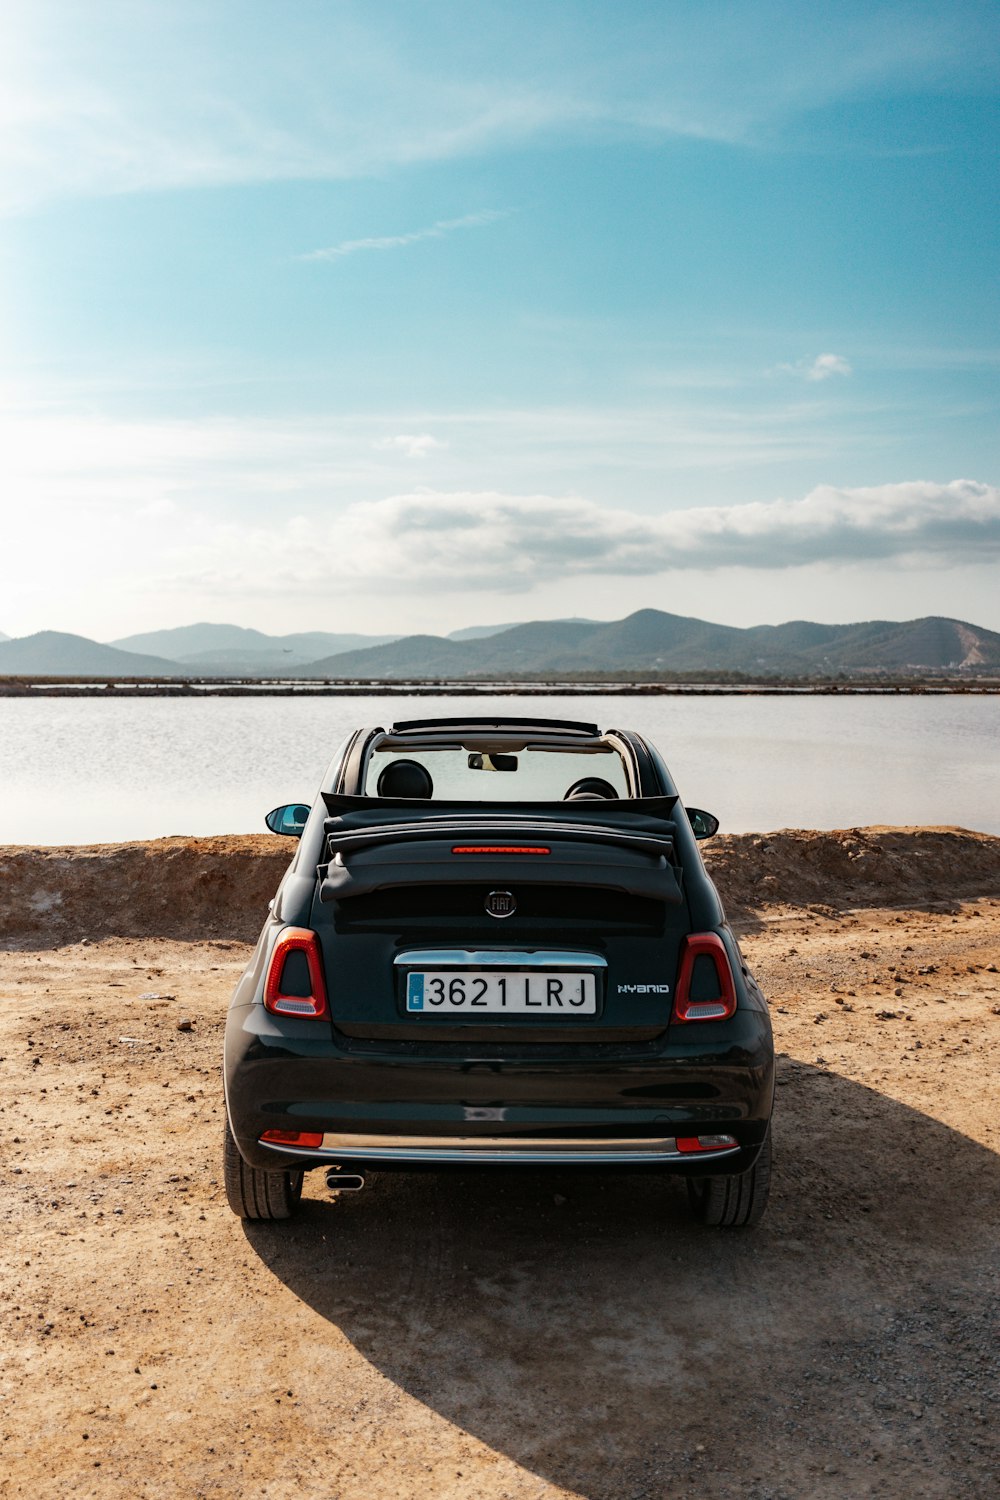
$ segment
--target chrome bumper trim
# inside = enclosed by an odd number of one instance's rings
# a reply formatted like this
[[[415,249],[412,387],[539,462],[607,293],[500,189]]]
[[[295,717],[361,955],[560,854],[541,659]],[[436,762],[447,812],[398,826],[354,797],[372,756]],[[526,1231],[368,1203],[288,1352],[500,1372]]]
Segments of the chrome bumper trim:
[[[394,966],[425,968],[459,967],[476,968],[514,967],[519,969],[531,967],[582,968],[607,968],[607,959],[602,955],[587,951],[536,949],[531,950],[495,949],[484,950],[438,949],[409,949],[396,954],[393,960]]]
[[[473,1165],[478,1162],[520,1165],[647,1164],[661,1162],[689,1162],[729,1157],[741,1151],[739,1144],[699,1153],[677,1151],[676,1137],[627,1139],[611,1138],[594,1140],[546,1138],[380,1136],[326,1133],[320,1148],[300,1148],[259,1142],[269,1150],[335,1159],[344,1162],[387,1161]]]

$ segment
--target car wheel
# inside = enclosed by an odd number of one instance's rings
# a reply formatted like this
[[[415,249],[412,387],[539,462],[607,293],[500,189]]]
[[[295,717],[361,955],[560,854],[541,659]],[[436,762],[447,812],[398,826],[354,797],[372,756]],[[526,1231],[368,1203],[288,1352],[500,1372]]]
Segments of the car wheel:
[[[297,1211],[302,1192],[303,1172],[284,1169],[270,1171],[254,1168],[246,1163],[240,1153],[227,1120],[225,1128],[224,1155],[224,1183],[229,1207],[241,1218],[247,1220],[287,1220]]]
[[[756,1161],[749,1171],[736,1175],[687,1179],[689,1205],[695,1217],[705,1225],[725,1227],[745,1227],[757,1224],[763,1216],[768,1202],[772,1162],[771,1132],[769,1126]]]

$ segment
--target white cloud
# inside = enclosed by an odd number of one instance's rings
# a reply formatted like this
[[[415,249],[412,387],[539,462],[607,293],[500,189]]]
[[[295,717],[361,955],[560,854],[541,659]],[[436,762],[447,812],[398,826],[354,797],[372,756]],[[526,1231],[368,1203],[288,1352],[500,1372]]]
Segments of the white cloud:
[[[408,629],[433,610],[445,625],[449,600],[464,591],[491,614],[506,593],[535,591],[536,612],[592,613],[595,581],[623,603],[677,601],[695,578],[714,576],[755,610],[795,592],[809,568],[826,577],[828,619],[854,578],[938,570],[941,589],[925,598],[930,612],[946,585],[958,597],[957,579],[978,569],[977,597],[993,598],[981,576],[1000,559],[1000,487],[970,480],[909,482],[861,488],[821,486],[798,498],[699,507],[683,502],[702,488],[701,464],[715,464],[715,486],[734,474],[728,494],[738,501],[752,464],[797,440],[768,422],[705,426],[694,411],[647,410],[380,414],[337,419],[114,422],[94,416],[11,409],[0,420],[4,544],[9,556],[43,559],[47,588],[39,592],[37,568],[10,570],[0,626],[16,633],[52,626],[93,631],[97,610],[109,637],[132,627],[140,607],[174,619],[204,615],[216,593],[253,624],[257,602],[293,601],[297,620],[330,619],[339,598],[374,630],[391,612],[393,628]],[[420,463],[426,454],[448,482],[399,492],[400,461]],[[718,616],[719,607],[701,609],[689,596],[684,612]],[[814,472],[826,460],[812,453],[807,467]],[[612,497],[622,493],[640,498],[621,505]],[[977,612],[992,624],[994,604]]]
[[[960,479],[947,484],[917,481],[860,489],[820,486],[802,499],[674,511],[653,516],[598,505],[581,498],[422,489],[350,507],[333,525],[322,526],[300,519],[277,528],[204,528],[195,548],[196,562],[182,571],[186,582],[222,592],[258,589],[265,594],[290,588],[319,596],[387,587],[403,592],[491,590],[500,593],[525,592],[550,581],[602,577],[648,577],[692,570],[747,569],[773,571],[817,564],[945,562],[981,563],[987,555],[1000,556],[1000,488]]]
[[[345,241],[333,246],[301,254],[296,259],[308,261],[332,261],[363,251],[381,251],[403,247],[422,241],[442,238],[458,229],[484,226],[506,217],[509,211],[488,210],[452,219],[438,221],[426,228],[395,235],[363,238]]]
[[[779,365],[778,369],[783,372],[793,374],[812,383],[822,382],[834,376],[848,377],[853,373],[853,368],[845,357],[832,353],[822,353],[811,361],[805,360]]]
[[[402,453],[408,457],[424,458],[429,453],[436,450],[445,450],[448,446],[447,442],[443,442],[426,433],[420,434],[401,434],[381,439],[372,445],[379,451],[394,451]]]
[[[848,376],[852,373],[852,368],[849,362],[841,356],[831,353],[823,353],[818,356],[805,372],[807,380],[813,382],[821,382],[835,375]]]
[[[420,491],[353,508],[347,517],[347,556],[360,575],[410,576],[443,584],[477,577],[495,587],[522,587],[548,576],[575,574],[645,575],[690,568],[756,567],[771,570],[820,561],[835,562],[920,555],[975,561],[986,551],[1000,552],[1000,489],[968,480],[944,484],[914,482],[859,489],[817,488],[802,499],[673,511],[653,517],[597,505],[584,499],[486,493],[442,494]]]
[[[348,616],[368,629],[454,628],[472,607],[490,616],[512,592],[531,597],[533,614],[605,614],[650,604],[737,623],[762,616],[843,619],[848,600],[857,617],[905,612],[903,578],[909,578],[925,612],[948,612],[994,624],[993,575],[1000,557],[1000,487],[970,480],[916,481],[861,488],[817,487],[802,498],[649,511],[541,490],[531,493],[468,485],[447,490],[423,487],[386,495],[395,469],[370,458],[375,432],[333,433],[317,425],[165,424],[149,428],[40,420],[0,432],[0,449],[8,466],[3,533],[8,555],[43,560],[47,589],[39,592],[37,568],[14,569],[6,580],[3,628],[18,635],[45,627],[109,636],[224,610],[237,619],[275,629],[292,619],[303,628]]]

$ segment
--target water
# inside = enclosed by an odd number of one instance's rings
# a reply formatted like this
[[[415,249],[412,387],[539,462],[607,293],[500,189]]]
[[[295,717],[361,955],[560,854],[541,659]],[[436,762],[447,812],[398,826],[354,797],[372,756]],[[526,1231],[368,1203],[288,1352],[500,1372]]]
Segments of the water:
[[[57,699],[46,701],[0,699],[0,842],[49,844],[106,842],[163,836],[263,831],[263,814],[282,801],[311,800],[328,763],[347,733],[358,723],[387,724],[394,719],[493,712],[587,720],[641,730],[662,750],[686,801],[717,814],[725,831],[845,827],[867,824],[952,824],[1000,835],[1000,697],[730,697],[372,698]]]

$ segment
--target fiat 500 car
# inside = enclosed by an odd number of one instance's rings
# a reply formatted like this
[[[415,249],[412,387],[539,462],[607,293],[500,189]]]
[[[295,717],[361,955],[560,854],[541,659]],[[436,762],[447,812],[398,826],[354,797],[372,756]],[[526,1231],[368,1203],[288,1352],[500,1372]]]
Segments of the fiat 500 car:
[[[367,1171],[526,1168],[682,1173],[693,1212],[705,1223],[740,1227],[758,1222],[766,1207],[770,1174],[774,1055],[767,1004],[746,965],[697,846],[719,826],[712,815],[684,806],[660,753],[637,733],[566,721],[441,718],[358,730],[343,744],[312,804],[289,804],[268,814],[268,826],[299,841],[227,1014],[224,1067],[226,1095],[225,1180],[230,1206],[244,1219],[287,1219],[297,1209],[305,1171],[322,1167],[334,1192],[361,1188]]]

